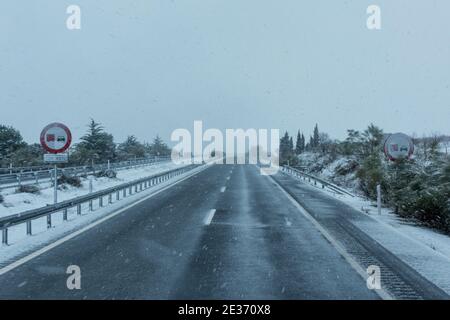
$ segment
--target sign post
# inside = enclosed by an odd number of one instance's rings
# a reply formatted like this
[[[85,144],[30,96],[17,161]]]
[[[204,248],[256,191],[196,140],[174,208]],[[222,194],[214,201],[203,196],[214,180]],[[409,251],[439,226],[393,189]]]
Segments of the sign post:
[[[54,167],[54,204],[57,204],[57,165],[55,162]]]
[[[381,186],[382,185],[378,184],[376,190],[377,188],[377,204],[378,214],[381,215]]]
[[[44,162],[49,163],[54,163],[53,185],[54,183],[54,204],[58,203],[57,202],[57,180],[58,176],[57,171],[58,170],[57,165],[59,163],[64,163],[68,162],[68,154],[64,153],[70,146],[72,140],[72,136],[70,131],[68,127],[63,124],[59,123],[51,123],[42,130],[40,137],[40,142],[42,146],[48,153],[44,155]]]

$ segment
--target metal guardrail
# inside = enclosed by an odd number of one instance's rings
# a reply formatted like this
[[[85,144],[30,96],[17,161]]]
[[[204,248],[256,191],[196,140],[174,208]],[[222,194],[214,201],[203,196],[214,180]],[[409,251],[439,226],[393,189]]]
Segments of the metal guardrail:
[[[108,169],[113,169],[117,170],[126,169],[153,164],[170,160],[170,157],[155,157],[151,158],[141,159],[111,163],[106,163],[89,166],[83,166],[60,168],[58,170],[58,176],[65,174],[73,176],[82,175],[94,174],[99,171]],[[39,181],[43,179],[49,180],[49,179],[53,180],[54,178],[53,168],[42,169],[43,167],[33,167],[38,168],[41,170],[28,170],[32,167],[28,167],[26,171],[22,171],[10,174],[0,174],[0,189],[6,189],[20,187],[21,185],[32,184],[39,184]],[[2,170],[8,170],[10,169],[2,168]]]
[[[193,169],[199,165],[188,165],[188,166],[171,170],[140,179],[103,190],[52,205],[27,211],[22,213],[11,215],[0,219],[0,228],[2,235],[2,244],[8,245],[8,228],[21,224],[26,223],[26,231],[27,235],[32,235],[32,221],[45,216],[47,217],[47,229],[52,228],[52,214],[63,212],[63,221],[68,221],[68,210],[75,207],[77,215],[81,215],[82,211],[82,204],[89,203],[89,211],[93,211],[93,200],[99,200],[99,207],[104,207],[104,198],[107,197],[108,204],[113,203],[113,195],[115,195],[115,200],[117,201],[126,197],[128,189],[128,195],[134,194],[159,184]]]
[[[292,167],[288,166],[283,166],[282,171],[289,174],[302,179],[306,181],[311,182],[312,182],[316,187],[318,183],[321,184],[322,189],[327,188],[334,192],[335,192],[342,195],[344,194],[349,195],[353,198],[355,196],[346,190],[336,185],[325,180],[310,174],[304,172]]]
[[[53,169],[53,165],[42,165],[38,166],[16,167],[9,166],[11,167],[0,167],[0,176],[8,174],[29,173],[39,171],[47,171]],[[114,166],[119,166],[124,164],[133,163],[137,163],[142,162],[147,160],[162,159],[169,159],[171,156],[153,156],[155,157],[138,158],[127,160],[126,161],[110,162],[109,165]],[[102,163],[96,164],[92,167],[104,167],[108,166],[108,163]],[[67,167],[67,169],[76,168],[76,167]],[[77,166],[82,167],[84,166]]]

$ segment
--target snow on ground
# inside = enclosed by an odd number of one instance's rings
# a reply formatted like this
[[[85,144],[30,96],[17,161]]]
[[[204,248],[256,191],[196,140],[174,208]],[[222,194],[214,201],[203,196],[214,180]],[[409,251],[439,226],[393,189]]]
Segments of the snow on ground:
[[[343,186],[355,193],[359,193],[359,180],[357,177],[354,169],[357,163],[355,157],[338,156],[334,159],[327,155],[323,155],[311,152],[304,152],[298,156],[300,161],[300,165],[306,168],[307,172],[338,185]]]
[[[78,188],[67,185],[66,189],[61,187],[58,191],[58,200],[59,202],[71,199],[80,196],[85,195],[89,193],[89,180],[92,179],[94,192],[105,189],[141,178],[166,171],[183,166],[174,164],[171,160],[166,162],[158,163],[147,166],[117,171],[117,177],[112,179],[106,177],[98,178],[91,176],[85,178],[81,178],[82,183],[82,187]],[[0,206],[0,217],[8,216],[29,210],[46,206],[48,204],[53,204],[53,188],[50,183],[43,183],[39,185],[42,188],[39,194],[23,193],[16,193],[14,189],[7,189],[1,192],[4,198],[4,202]]]
[[[375,203],[359,196],[352,197],[348,195],[339,195],[331,191],[310,185],[311,187],[331,195],[357,210],[372,219],[363,221],[352,221],[357,227],[379,243],[425,277],[450,294],[450,237],[438,231],[431,229],[409,220],[403,219],[387,208],[382,208],[381,214],[378,214],[378,210]]]
[[[46,222],[46,216],[32,221],[33,236],[26,236],[26,224],[21,224],[8,229],[10,246],[0,245],[0,268],[5,266],[14,261],[23,257],[44,245],[52,243],[59,239],[83,228],[94,222],[135,203],[174,183],[201,171],[205,169],[208,165],[203,165],[176,177],[140,192],[128,196],[103,207],[98,207],[98,201],[94,201],[94,207],[92,212],[89,212],[87,203],[82,205],[82,216],[77,216],[75,207],[68,210],[68,222],[63,221],[61,212],[52,214],[52,228],[47,229]],[[145,175],[149,175],[169,169],[170,163],[163,165],[158,165],[158,168],[146,168]],[[125,175],[130,179],[143,177],[143,173],[133,172],[129,172]],[[141,168],[136,170],[143,170]]]

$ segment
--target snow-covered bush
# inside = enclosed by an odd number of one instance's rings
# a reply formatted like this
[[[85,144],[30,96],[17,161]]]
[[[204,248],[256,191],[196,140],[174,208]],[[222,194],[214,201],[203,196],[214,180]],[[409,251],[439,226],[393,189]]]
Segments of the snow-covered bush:
[[[63,175],[58,178],[58,185],[63,185],[67,184],[77,188],[82,186],[82,183],[80,178],[76,176],[71,176]]]
[[[349,175],[350,174],[356,171],[359,166],[359,164],[357,160],[353,159],[345,159],[345,160],[338,163],[334,170],[335,174],[341,176]]]
[[[16,193],[24,193],[39,194],[40,192],[40,188],[34,185],[22,185],[16,189]]]
[[[113,170],[109,169],[111,170],[102,170],[95,173],[95,175],[97,178],[101,177],[116,178],[117,174],[117,172]]]

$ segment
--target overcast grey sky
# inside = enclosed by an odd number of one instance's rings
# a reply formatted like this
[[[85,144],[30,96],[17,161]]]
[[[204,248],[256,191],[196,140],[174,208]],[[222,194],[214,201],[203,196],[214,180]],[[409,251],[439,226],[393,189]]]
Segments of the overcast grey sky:
[[[157,132],[167,141],[175,128],[192,128],[194,120],[203,120],[205,128],[278,128],[294,132],[299,128],[309,134],[316,121],[322,130],[337,138],[345,138],[347,128],[363,129],[372,121],[388,132],[397,131],[424,133],[438,132],[450,134],[450,0],[398,0],[394,1],[336,0],[127,0],[57,0],[1,0],[0,5],[0,123],[17,127],[28,142],[37,142],[40,131],[48,122],[61,121],[71,127],[76,140],[81,136],[90,117],[100,122],[121,142],[128,134],[134,134],[143,140],[151,140]],[[366,26],[366,7],[371,4],[380,5],[382,12],[382,31],[369,31]],[[82,30],[69,31],[66,27],[66,7],[71,4],[80,5],[82,12]]]

